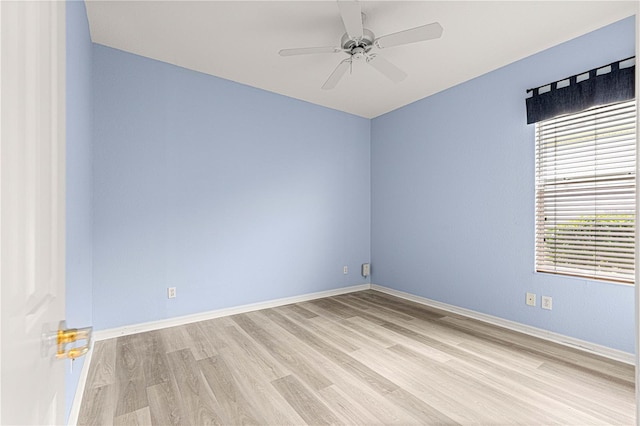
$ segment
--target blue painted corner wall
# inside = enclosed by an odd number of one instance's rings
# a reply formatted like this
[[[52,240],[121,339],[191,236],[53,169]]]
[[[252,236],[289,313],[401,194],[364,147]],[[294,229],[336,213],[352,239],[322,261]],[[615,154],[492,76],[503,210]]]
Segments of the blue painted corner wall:
[[[91,325],[93,321],[92,266],[92,158],[93,118],[92,55],[93,47],[90,37],[85,5],[84,1],[67,1],[66,6],[66,167],[66,318],[69,327],[82,327]],[[67,364],[66,383],[66,418],[68,418],[85,358],[80,358],[74,362],[73,373]]]
[[[359,273],[359,265],[370,260],[370,120],[357,117],[96,44],[94,48],[93,229],[93,279],[94,325],[98,330],[366,283]],[[177,287],[176,299],[167,299],[167,287]],[[343,275],[343,265],[348,265],[351,273]]]
[[[630,286],[534,273],[534,126],[525,124],[525,91],[635,54],[635,18],[631,17],[492,72],[374,119],[371,132],[372,182],[372,281],[398,290],[581,339],[628,352],[635,353],[634,308],[634,287]],[[525,306],[525,292],[553,297],[553,311]]]

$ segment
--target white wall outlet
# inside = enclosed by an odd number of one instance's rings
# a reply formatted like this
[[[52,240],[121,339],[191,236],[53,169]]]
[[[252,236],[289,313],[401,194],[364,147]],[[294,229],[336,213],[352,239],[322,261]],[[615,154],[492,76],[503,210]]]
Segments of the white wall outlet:
[[[542,309],[552,310],[552,297],[550,296],[541,296],[541,305]]]
[[[174,298],[176,298],[176,287],[171,287],[167,289],[167,295],[169,299]]]
[[[536,294],[532,293],[526,293],[526,304],[530,306],[536,306]]]
[[[343,274],[348,274],[348,266],[345,265],[343,268]]]
[[[363,264],[362,265],[362,269],[361,273],[363,277],[368,277],[370,274],[370,265],[369,263],[365,263]]]

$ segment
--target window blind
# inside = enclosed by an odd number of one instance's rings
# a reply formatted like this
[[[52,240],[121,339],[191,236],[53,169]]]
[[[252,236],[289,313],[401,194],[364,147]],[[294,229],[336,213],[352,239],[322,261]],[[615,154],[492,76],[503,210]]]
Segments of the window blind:
[[[536,268],[538,272],[557,273],[629,283],[634,281],[635,188],[636,116],[635,100],[587,109],[582,112],[559,117],[536,123]]]

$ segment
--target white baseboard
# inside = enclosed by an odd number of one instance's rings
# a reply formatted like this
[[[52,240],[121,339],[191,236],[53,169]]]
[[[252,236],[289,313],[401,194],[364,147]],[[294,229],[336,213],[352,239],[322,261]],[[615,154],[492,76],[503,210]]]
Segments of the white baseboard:
[[[98,341],[112,338],[181,325],[232,315],[270,308],[322,298],[370,289],[369,283],[353,286],[289,297],[239,306],[183,316],[154,321],[98,331],[94,332],[94,341]]]
[[[631,365],[635,365],[635,354],[629,353],[557,333],[501,318],[429,299],[375,284],[371,284],[371,289],[428,306],[447,311],[491,324],[522,333],[566,346],[578,349]]]
[[[75,394],[69,416],[68,423],[66,423],[70,426],[76,426],[79,418],[79,414],[87,379],[93,351],[93,347],[92,346],[84,358],[84,360]]]

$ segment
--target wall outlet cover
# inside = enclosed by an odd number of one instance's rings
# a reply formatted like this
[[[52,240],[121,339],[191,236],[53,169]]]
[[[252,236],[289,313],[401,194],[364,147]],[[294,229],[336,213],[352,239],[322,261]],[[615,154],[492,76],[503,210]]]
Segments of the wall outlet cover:
[[[552,310],[552,297],[550,296],[542,296],[541,299],[541,307],[544,309],[548,310]]]
[[[526,293],[526,304],[530,306],[536,306],[536,294],[532,293]]]

